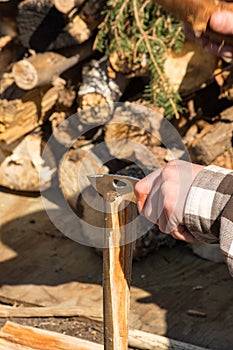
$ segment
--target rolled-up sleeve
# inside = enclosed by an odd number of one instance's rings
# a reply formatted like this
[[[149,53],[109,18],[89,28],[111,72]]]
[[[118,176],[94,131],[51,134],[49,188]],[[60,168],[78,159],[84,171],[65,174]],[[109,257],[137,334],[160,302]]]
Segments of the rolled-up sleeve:
[[[191,187],[186,200],[184,216],[185,224],[190,233],[202,242],[211,243],[220,243],[220,247],[226,259],[231,274],[233,277],[233,171],[213,165],[211,165],[204,168],[196,177]]]

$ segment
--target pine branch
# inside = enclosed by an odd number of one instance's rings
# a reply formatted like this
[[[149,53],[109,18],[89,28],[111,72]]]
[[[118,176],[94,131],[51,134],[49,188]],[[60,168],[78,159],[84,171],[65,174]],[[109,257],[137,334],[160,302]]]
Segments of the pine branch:
[[[179,94],[173,91],[169,84],[169,80],[166,76],[163,68],[166,56],[171,49],[178,49],[182,47],[183,34],[181,24],[171,16],[165,13],[161,7],[148,0],[147,1],[137,0],[109,0],[107,4],[106,17],[99,30],[96,43],[96,49],[106,53],[110,56],[110,63],[113,56],[117,64],[113,67],[125,74],[130,74],[142,68],[142,62],[146,63],[149,68],[151,75],[151,79],[149,84],[145,90],[145,96],[153,103],[160,107],[164,108],[166,117],[170,118],[175,115],[178,119],[181,108],[180,103],[181,100]]]

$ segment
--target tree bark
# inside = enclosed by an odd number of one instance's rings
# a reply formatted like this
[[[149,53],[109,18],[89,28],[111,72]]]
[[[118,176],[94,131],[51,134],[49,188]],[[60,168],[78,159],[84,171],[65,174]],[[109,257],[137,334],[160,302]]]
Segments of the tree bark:
[[[93,32],[101,21],[103,17],[102,12],[103,8],[106,3],[106,0],[96,1],[98,0],[70,0],[66,1],[50,0],[24,0],[19,6],[19,11],[17,19],[21,43],[27,48],[31,48],[38,52],[42,52],[46,50],[53,50],[75,45],[80,44],[87,40],[92,36]],[[75,11],[69,15],[68,13],[73,5]],[[42,36],[44,40],[40,40]]]
[[[103,124],[111,118],[111,114],[114,102],[118,102],[120,99],[128,84],[129,80],[123,75],[119,73],[116,73],[114,78],[109,77],[107,57],[105,57],[98,61],[94,60],[90,62],[90,63],[83,67],[83,81],[78,92],[78,100],[80,108],[79,110],[79,117],[81,122],[85,124]],[[97,109],[90,109],[95,106],[100,106],[99,113]],[[106,103],[109,107],[105,107]],[[81,111],[85,109],[87,111]]]
[[[65,21],[64,15],[57,11],[53,6],[51,0],[24,0],[19,4],[18,11],[17,20],[19,32],[19,37],[24,47],[33,49],[37,51],[43,51],[49,48],[50,44],[55,41],[66,24],[66,19]],[[40,39],[43,37],[43,40]]]

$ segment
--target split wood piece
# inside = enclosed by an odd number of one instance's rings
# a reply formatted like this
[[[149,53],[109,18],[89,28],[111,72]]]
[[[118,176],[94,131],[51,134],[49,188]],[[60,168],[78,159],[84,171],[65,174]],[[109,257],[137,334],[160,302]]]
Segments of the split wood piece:
[[[116,108],[114,112],[113,117],[110,122],[106,124],[105,141],[111,155],[115,158],[130,160],[133,155],[136,154],[135,149],[141,145],[151,156],[151,158],[154,158],[156,164],[151,163],[151,167],[158,165],[156,158],[156,154],[153,154],[153,147],[161,145],[161,137],[160,133],[163,117],[160,113],[141,105],[137,104],[124,103],[124,104]]]
[[[129,80],[123,75],[117,73],[113,79],[109,76],[108,65],[108,60],[106,56],[100,60],[93,60],[85,66],[84,65],[82,73],[83,77],[83,81],[78,93],[78,100],[80,108],[79,111],[79,118],[82,123],[87,124],[103,124],[111,118],[111,114],[114,102],[118,102],[119,101],[129,82]],[[101,107],[99,111],[95,109],[90,108],[95,106],[100,105]],[[101,106],[108,103],[109,109],[103,107]],[[89,109],[89,113],[86,111],[82,112],[82,109]]]
[[[209,0],[202,2],[199,0],[194,0],[186,1],[182,2],[179,6],[172,0],[155,0],[155,2],[163,7],[167,11],[171,13],[176,17],[184,22],[189,24],[194,30],[196,35],[200,37],[202,33],[208,32],[207,33],[211,40],[220,44],[226,44],[233,45],[233,39],[231,35],[222,35],[209,29],[208,24],[212,14],[219,11],[226,11],[233,12],[233,4],[227,1],[223,1]]]
[[[25,318],[48,317],[80,317],[90,319],[90,320],[101,321],[103,320],[103,315],[96,312],[87,308],[83,309],[79,307],[56,306],[52,307],[32,307],[27,305],[27,307],[13,307],[1,305],[0,308],[0,317],[5,318],[12,317],[17,318],[21,318],[21,317]]]
[[[38,328],[22,326],[18,324],[10,322],[7,322],[0,332],[0,349],[4,349],[13,350],[19,349],[26,350],[24,349],[51,350],[59,349],[62,350],[103,350],[103,346],[99,344],[88,341],[50,331],[38,329]]]
[[[48,117],[48,113],[52,108],[55,104],[58,98],[59,88],[53,87],[49,90],[48,87],[44,87],[31,90],[25,94],[19,99],[9,101],[7,100],[0,100],[0,142],[4,142],[6,144],[10,144],[14,142],[44,123],[45,119]]]
[[[42,148],[43,150],[42,138],[40,134],[29,134],[9,146],[1,145],[0,154],[0,185],[18,191],[38,191],[47,189],[50,185],[56,169],[55,162],[52,153],[50,156],[49,163],[45,163],[41,156]]]
[[[214,161],[215,159],[224,154],[224,153],[232,148],[232,139],[233,125],[233,121],[219,121],[212,125],[207,125],[197,136],[191,143],[187,145],[191,156],[192,161],[197,162],[201,164],[207,165]]]
[[[71,57],[67,57],[61,54],[53,52],[48,52],[36,54],[22,60],[14,64],[12,72],[16,83],[21,89],[29,90],[35,87],[51,84],[54,79],[67,70],[83,60],[91,56],[92,52],[92,43],[91,41],[73,49],[73,54]]]
[[[199,89],[206,83],[210,80],[212,76],[217,65],[218,60],[216,56],[207,51],[202,47],[196,43],[191,41],[186,40],[183,45],[181,50],[179,53],[172,51],[169,52],[164,63],[164,70],[174,91],[178,91],[181,95],[186,95]]]
[[[82,149],[76,148],[78,149],[70,149],[63,157],[59,164],[59,169],[58,171],[60,184],[64,197],[75,211],[77,210],[77,205],[79,198],[83,192],[87,188],[92,188],[88,179],[87,176],[93,174],[100,173],[108,173],[108,168],[104,166],[102,161],[90,150],[86,151]],[[96,218],[92,215],[92,219],[95,224]]]
[[[38,350],[44,350],[46,343],[46,349],[49,350],[59,349],[64,350],[104,350],[104,346],[99,344],[55,332],[39,329],[34,327],[24,326],[13,322],[7,321],[0,332],[0,349],[17,350],[19,349],[24,350],[32,350],[36,348]],[[155,335],[147,332],[136,330],[129,330],[129,347],[136,348],[142,350],[207,350],[209,349],[167,338],[163,336]]]
[[[137,215],[137,209],[135,204],[122,202],[124,196],[119,196],[111,199],[112,193],[106,193],[105,202],[105,234],[106,244],[103,250],[103,279],[104,321],[104,346],[105,350],[128,350],[129,309],[130,297],[130,285],[132,265],[133,249],[136,231],[135,222]],[[121,204],[125,205],[121,208]],[[125,244],[126,241],[130,243]]]

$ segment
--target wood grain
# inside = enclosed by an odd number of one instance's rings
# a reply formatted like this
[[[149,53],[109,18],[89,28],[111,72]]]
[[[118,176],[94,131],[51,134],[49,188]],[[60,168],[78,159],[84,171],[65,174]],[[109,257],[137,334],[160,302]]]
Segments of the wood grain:
[[[111,201],[106,201],[106,226],[105,231],[108,248],[105,248],[103,252],[103,278],[104,300],[104,341],[106,350],[128,350],[128,325],[129,311],[130,289],[130,284],[132,264],[133,248],[133,243],[124,244],[126,235],[132,235],[135,229],[133,221],[137,214],[135,205],[131,203],[119,211],[122,198],[118,197]]]

